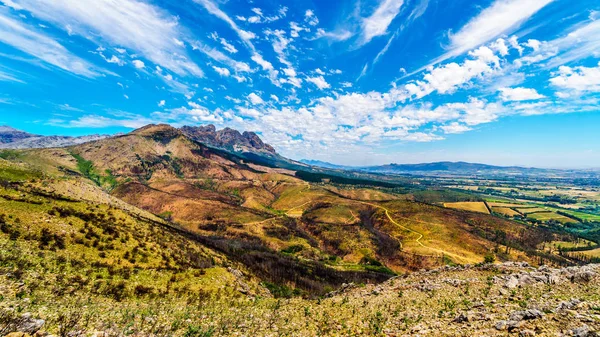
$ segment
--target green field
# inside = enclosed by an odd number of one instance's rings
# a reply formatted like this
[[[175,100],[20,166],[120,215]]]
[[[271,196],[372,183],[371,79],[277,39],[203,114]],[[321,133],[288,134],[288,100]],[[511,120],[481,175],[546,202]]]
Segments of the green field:
[[[587,213],[570,210],[562,209],[553,209],[568,214],[585,221],[599,221],[600,223],[600,215],[596,215]]]
[[[536,220],[540,221],[544,221],[555,220],[562,223],[576,223],[577,221],[573,219],[567,217],[553,212],[548,211],[546,212],[540,212],[527,214],[527,217]]]

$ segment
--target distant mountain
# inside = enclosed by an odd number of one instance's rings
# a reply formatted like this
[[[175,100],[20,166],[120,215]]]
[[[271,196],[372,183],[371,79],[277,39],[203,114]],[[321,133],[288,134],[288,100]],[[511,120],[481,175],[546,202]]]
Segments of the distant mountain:
[[[353,169],[353,167],[334,164],[328,162],[317,160],[302,159],[300,162],[308,165],[313,166],[332,169]]]
[[[78,137],[60,136],[44,136],[32,134],[19,130],[13,128],[9,126],[0,126],[0,149],[19,149],[44,148],[65,147],[102,139],[109,137],[109,135],[90,135]]]
[[[185,126],[180,129],[186,136],[195,141],[214,147],[234,152],[249,152],[253,153],[273,156],[277,155],[276,151],[271,145],[264,143],[256,133],[252,132],[245,132],[241,133],[235,129],[227,128],[217,131],[215,125],[208,125],[204,126]]]
[[[6,125],[3,126],[0,126],[0,145],[10,143],[16,142],[27,138],[34,137],[40,137],[20,130],[18,130]]]
[[[382,173],[432,173],[436,172],[445,173],[471,173],[484,172],[488,173],[492,172],[513,173],[536,172],[545,171],[544,169],[519,167],[517,166],[497,166],[484,164],[463,162],[453,162],[445,161],[443,162],[439,162],[412,164],[397,164],[393,163],[387,165],[373,166],[362,168],[360,169],[364,171]]]

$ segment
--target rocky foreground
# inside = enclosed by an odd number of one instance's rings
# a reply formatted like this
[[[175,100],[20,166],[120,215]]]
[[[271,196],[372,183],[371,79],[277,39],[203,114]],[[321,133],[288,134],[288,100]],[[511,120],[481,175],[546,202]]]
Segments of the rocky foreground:
[[[324,298],[310,300],[298,298],[288,299],[258,298],[244,296],[229,298],[211,297],[196,301],[184,298],[160,299],[115,302],[100,298],[85,298],[85,305],[73,307],[75,295],[56,295],[48,294],[49,298],[19,298],[17,290],[23,291],[25,284],[10,284],[5,274],[0,283],[1,302],[0,333],[9,336],[169,336],[173,335],[190,336],[576,336],[581,337],[600,336],[600,264],[557,269],[544,266],[535,268],[523,263],[505,263],[493,265],[447,267],[400,276],[378,285],[347,285]],[[73,309],[69,315],[64,309],[69,306]]]

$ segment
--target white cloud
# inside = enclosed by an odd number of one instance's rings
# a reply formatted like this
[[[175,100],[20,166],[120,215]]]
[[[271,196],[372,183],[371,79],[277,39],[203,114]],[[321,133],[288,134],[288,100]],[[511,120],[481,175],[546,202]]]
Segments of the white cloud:
[[[186,51],[181,42],[185,39],[176,18],[158,7],[136,0],[122,0],[118,1],[108,0],[87,1],[73,0],[57,0],[53,1],[37,0],[10,0],[13,4],[34,14],[37,18],[54,23],[59,27],[63,27],[71,34],[80,35],[94,42],[99,38],[114,46],[125,47],[136,52],[156,64],[180,75],[188,75],[203,76],[202,70],[186,56]]]
[[[203,53],[212,59],[229,67],[233,69],[237,72],[251,72],[252,70],[248,64],[244,62],[237,61],[226,55],[220,51],[214,48],[211,48],[199,42],[197,42],[192,44],[192,48],[199,51]]]
[[[313,83],[315,85],[321,90],[327,89],[331,87],[331,85],[325,80],[323,76],[319,76],[315,77],[308,77],[307,76],[306,81]]]
[[[516,88],[500,88],[501,95],[500,96],[502,100],[507,101],[519,101],[536,100],[541,99],[546,97],[538,93],[535,89],[529,88],[518,87]]]
[[[398,14],[404,2],[403,0],[382,0],[378,7],[370,17],[363,19],[362,23],[361,44],[365,44],[371,41],[375,37],[387,34],[387,29],[391,23]]]
[[[115,55],[112,55],[111,58],[108,58],[103,55],[100,52],[100,55],[107,61],[105,62],[116,64],[120,66],[122,66],[126,63],[123,61]]]
[[[502,35],[508,35],[515,31],[532,16],[554,0],[495,0],[492,5],[486,8],[473,18],[457,32],[449,34],[450,41],[447,52],[436,58],[427,65],[409,73],[414,74],[423,70],[430,66],[437,64],[453,57],[461,55],[470,50],[478,47]]]
[[[158,106],[160,107],[164,107],[166,105],[166,101],[164,100],[162,100],[158,102]]]
[[[273,94],[270,95],[271,100],[278,102],[280,101],[278,97],[279,96],[277,96]]]
[[[228,41],[223,38],[221,38],[220,41],[226,51],[233,54],[238,52],[238,50],[232,44],[228,43]]]
[[[255,48],[251,40],[257,36],[254,33],[243,30],[224,12],[219,8],[217,4],[210,0],[194,0],[195,2],[200,4],[204,6],[207,11],[211,14],[226,22],[237,34],[248,49],[255,53]]]
[[[550,79],[550,83],[555,86],[564,89],[568,89],[577,91],[600,92],[600,62],[597,67],[576,67],[560,66],[558,75]]]
[[[273,64],[268,61],[267,61],[263,58],[261,54],[256,53],[251,56],[252,60],[256,63],[261,66],[263,70],[268,72],[269,73],[269,77],[273,83],[276,83],[276,79],[278,75],[278,71],[274,69]]]
[[[133,60],[132,63],[133,64],[135,68],[140,69],[146,68],[145,67],[145,63],[143,61],[139,60]]]
[[[376,56],[373,62],[372,63],[373,65],[377,64],[380,59],[389,49],[392,43],[395,39],[397,35],[395,32],[390,38],[384,47]]]
[[[594,20],[590,22],[582,25],[576,25],[574,30],[562,37],[551,41],[541,48],[540,52],[544,52],[548,55],[555,57],[546,65],[552,68],[592,56],[597,58],[600,57],[600,20]]]
[[[0,42],[7,44],[23,52],[33,56],[49,64],[74,74],[92,78],[100,76],[101,72],[107,72],[98,68],[72,53],[54,39],[42,32],[35,31],[36,29],[9,17],[5,10],[0,10]]]
[[[255,118],[255,119],[260,117],[261,115],[261,113],[257,110],[253,108],[237,107],[237,112],[238,110],[239,115],[246,117]]]
[[[247,96],[247,97],[250,102],[254,105],[260,105],[265,103],[263,99],[258,95],[256,93],[252,93]]]
[[[473,129],[467,126],[456,122],[454,122],[447,125],[444,125],[440,127],[446,134],[457,134],[466,132],[471,130]]]
[[[529,39],[526,43],[522,44],[534,50],[532,51],[537,51],[540,49],[541,43],[540,41],[533,39]]]
[[[487,74],[492,74],[500,70],[500,60],[489,47],[483,46],[469,53],[470,59],[465,60],[462,64],[454,63],[446,64],[435,68],[431,67],[429,72],[424,75],[422,80],[416,81],[408,84],[403,87],[409,97],[413,97],[418,99],[428,95],[435,91],[444,94],[453,92],[461,86],[469,82],[475,78],[480,78]],[[397,89],[396,92],[403,92]]]
[[[353,36],[354,34],[348,30],[344,29],[337,30],[333,31],[325,31],[324,29],[318,28],[320,29],[317,29],[316,39],[323,38],[324,38],[335,41],[343,41],[347,40]]]
[[[477,47],[501,35],[508,35],[544,7],[554,0],[495,0],[493,4],[471,20],[455,34],[450,34],[450,55],[455,56]]]
[[[240,83],[246,82],[248,79],[246,77],[238,75],[233,75],[233,78],[236,79],[237,82]]]
[[[226,68],[216,67],[218,66],[213,66],[213,68],[220,76],[229,77],[231,75],[230,71]]]
[[[56,123],[49,123],[52,125],[70,128],[95,128],[118,127],[124,127],[133,129],[142,127],[155,122],[153,120],[138,115],[125,119],[118,119],[95,115],[89,115],[87,116],[83,116],[65,123],[54,124]]]
[[[305,22],[311,26],[315,26],[319,24],[319,20],[315,14],[314,11],[309,9],[310,10],[306,10],[305,15]]]
[[[13,75],[2,71],[0,69],[0,81],[11,82],[26,83]]]
[[[290,22],[290,30],[291,28],[290,35],[291,37],[295,38],[299,37],[300,33],[304,31],[309,32],[310,32],[310,28],[300,26],[295,22],[291,21],[293,22]]]

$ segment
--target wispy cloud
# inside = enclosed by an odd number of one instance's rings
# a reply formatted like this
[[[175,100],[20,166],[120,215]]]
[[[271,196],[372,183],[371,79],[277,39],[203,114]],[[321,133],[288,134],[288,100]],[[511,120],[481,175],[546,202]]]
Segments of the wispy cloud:
[[[496,0],[491,6],[485,9],[477,16],[471,20],[455,34],[451,33],[449,51],[444,57],[450,57],[462,54],[467,51],[477,47],[494,39],[499,36],[509,34],[513,32],[523,23],[540,10],[554,0]]]
[[[0,9],[0,42],[7,44],[25,53],[40,59],[47,63],[74,74],[92,78],[100,75],[102,70],[70,52],[65,47],[49,36],[36,30],[36,29],[10,17],[6,10]]]
[[[195,2],[204,6],[207,11],[211,14],[224,21],[233,29],[243,42],[251,51],[255,52],[256,50],[251,40],[255,38],[255,34],[241,29],[233,19],[223,11],[219,7],[217,4],[210,0],[192,0]]]
[[[421,71],[432,65],[438,64],[450,58],[461,55],[500,36],[510,34],[515,31],[532,16],[555,0],[495,0],[490,7],[486,8],[473,18],[456,33],[449,32],[449,45],[447,48],[447,52],[433,60],[428,64],[408,74],[411,75]]]
[[[375,37],[387,34],[387,29],[399,12],[404,2],[403,0],[382,0],[381,2],[374,12],[368,17],[363,19],[361,37],[359,43],[361,45],[367,44]]]
[[[159,8],[142,1],[132,0],[122,0],[118,1],[108,0],[85,1],[75,0],[12,0],[4,3],[16,9],[25,10],[30,12],[40,19],[51,22],[64,29],[70,34],[80,35],[99,44],[107,43],[117,47],[124,47],[142,55],[152,62],[180,75],[188,75],[203,76],[202,70],[186,56],[185,46],[183,42],[187,37],[182,33],[176,17]]]
[[[12,82],[25,83],[25,82],[17,78],[12,74],[5,72],[4,73],[1,69],[0,71],[0,81]]]

